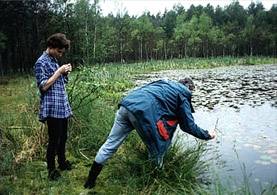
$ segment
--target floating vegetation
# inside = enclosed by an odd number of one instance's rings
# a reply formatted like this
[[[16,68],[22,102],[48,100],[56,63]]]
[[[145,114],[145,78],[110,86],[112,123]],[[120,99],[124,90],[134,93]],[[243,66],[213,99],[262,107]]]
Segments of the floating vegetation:
[[[269,101],[273,107],[277,107],[276,91],[277,81],[277,65],[265,65],[261,66],[248,66],[224,67],[210,69],[192,70],[183,70],[173,71],[169,70],[148,74],[145,79],[137,81],[137,84],[145,83],[149,81],[156,80],[162,78],[169,78],[178,80],[185,76],[191,76],[196,85],[196,89],[194,93],[193,103],[197,108],[201,108],[203,110],[212,110],[217,106],[228,106],[235,109],[239,109],[240,106],[246,104],[255,107],[263,104]]]
[[[269,165],[272,164],[268,161],[260,160],[256,160],[255,163],[263,165]]]

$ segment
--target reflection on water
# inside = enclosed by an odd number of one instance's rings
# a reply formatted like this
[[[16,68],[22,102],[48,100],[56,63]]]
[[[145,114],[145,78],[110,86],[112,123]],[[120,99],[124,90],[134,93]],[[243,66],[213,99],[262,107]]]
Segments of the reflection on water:
[[[210,129],[214,128],[217,120],[218,120],[217,128],[219,129],[218,135],[216,139],[208,142],[209,155],[216,157],[212,163],[215,171],[220,178],[230,177],[239,184],[243,181],[244,171],[246,171],[246,177],[248,175],[251,188],[259,193],[261,189],[260,185],[277,184],[277,108],[273,106],[268,102],[260,106],[254,107],[247,105],[241,106],[239,110],[228,107],[224,107],[220,106],[216,107],[211,111],[205,111],[197,110],[194,115],[196,123],[201,127],[205,129]],[[187,138],[185,138],[184,142],[188,142]],[[245,170],[242,169],[245,164]],[[205,158],[210,159],[207,155]],[[229,181],[225,181],[226,185]]]

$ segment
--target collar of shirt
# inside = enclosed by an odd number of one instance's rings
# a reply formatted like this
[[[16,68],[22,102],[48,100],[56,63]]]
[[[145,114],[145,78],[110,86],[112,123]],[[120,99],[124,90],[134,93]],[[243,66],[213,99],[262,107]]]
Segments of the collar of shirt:
[[[51,56],[45,51],[44,50],[43,55],[49,59],[49,60],[55,62],[56,63],[59,61],[57,59]]]

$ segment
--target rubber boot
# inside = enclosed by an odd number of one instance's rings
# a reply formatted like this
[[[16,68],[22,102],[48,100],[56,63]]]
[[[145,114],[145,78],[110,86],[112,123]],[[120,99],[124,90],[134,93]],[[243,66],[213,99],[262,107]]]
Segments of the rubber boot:
[[[62,163],[60,163],[58,168],[62,171],[67,170],[72,170],[72,163],[69,161],[67,160]]]
[[[89,188],[90,189],[94,187],[96,182],[96,180],[101,171],[103,167],[104,166],[94,161],[89,172],[89,173],[86,183],[84,185],[85,188]]]
[[[61,175],[58,170],[54,169],[51,170],[50,171],[49,169],[48,174],[49,172],[48,177],[50,181],[54,181],[58,180],[61,176]]]

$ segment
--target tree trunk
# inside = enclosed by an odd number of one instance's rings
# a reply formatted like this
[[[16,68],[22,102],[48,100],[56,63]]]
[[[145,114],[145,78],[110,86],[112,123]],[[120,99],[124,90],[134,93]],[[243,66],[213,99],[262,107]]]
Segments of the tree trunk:
[[[120,43],[120,60],[122,64],[123,62],[123,43],[121,38]]]
[[[142,46],[143,48],[142,42],[142,38],[140,41],[140,60],[142,60]]]
[[[89,60],[89,55],[88,48],[89,44],[88,46],[89,42],[88,37],[88,16],[86,15],[85,30],[85,49],[86,63],[90,63],[88,62]]]
[[[2,61],[2,54],[0,54],[0,73],[2,77],[4,75],[4,71]]]
[[[148,61],[148,55],[147,44],[145,42],[145,51],[146,57],[146,61]]]
[[[187,44],[185,42],[185,57],[187,57]]]
[[[206,53],[206,57],[209,57],[209,42],[207,41]],[[212,50],[212,52],[213,52],[213,51]]]
[[[97,28],[96,23],[95,21],[94,30],[94,35],[93,48],[93,57],[95,61],[96,55],[96,42],[97,38],[96,34]]]
[[[202,44],[202,57],[205,57],[205,47],[204,44],[205,46],[205,41],[203,41]]]
[[[253,52],[252,40],[250,40],[250,55],[252,58]]]
[[[166,45],[168,44],[164,43],[164,59],[167,59],[167,46]]]

